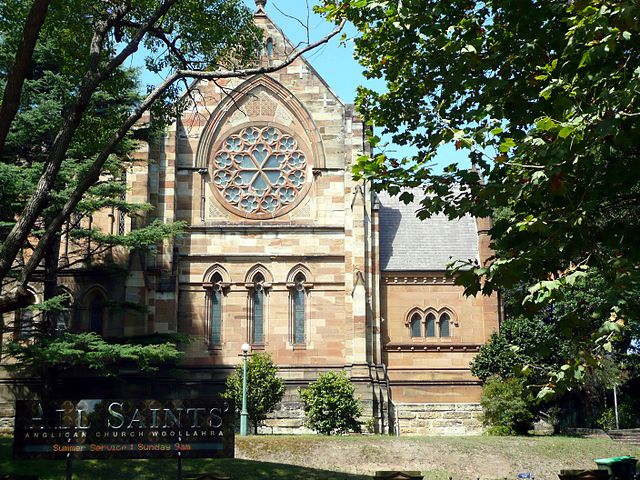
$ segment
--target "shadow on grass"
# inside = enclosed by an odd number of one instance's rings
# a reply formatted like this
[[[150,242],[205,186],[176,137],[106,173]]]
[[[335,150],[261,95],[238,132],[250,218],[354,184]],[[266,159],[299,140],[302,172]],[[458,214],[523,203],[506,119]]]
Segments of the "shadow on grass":
[[[371,477],[291,465],[236,459],[184,459],[183,464],[183,474],[187,476],[200,473],[206,473],[218,476],[228,476],[234,480],[255,479],[288,480],[292,479],[327,480],[369,480]],[[118,480],[122,479],[141,480],[173,480],[177,478],[177,461],[172,459],[152,459],[150,460],[81,460],[73,462],[74,480]],[[0,442],[0,475],[7,474],[38,475],[41,480],[56,480],[65,478],[65,462],[45,460],[12,460],[12,439],[2,438]]]

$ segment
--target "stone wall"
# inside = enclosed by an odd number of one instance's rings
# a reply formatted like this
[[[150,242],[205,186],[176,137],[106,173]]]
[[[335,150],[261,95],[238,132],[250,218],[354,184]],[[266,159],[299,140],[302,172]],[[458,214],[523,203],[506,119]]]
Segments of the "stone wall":
[[[480,404],[472,403],[460,403],[454,404],[442,403],[395,403],[397,417],[400,429],[400,435],[479,435],[483,433],[483,426],[481,418],[482,410]]]

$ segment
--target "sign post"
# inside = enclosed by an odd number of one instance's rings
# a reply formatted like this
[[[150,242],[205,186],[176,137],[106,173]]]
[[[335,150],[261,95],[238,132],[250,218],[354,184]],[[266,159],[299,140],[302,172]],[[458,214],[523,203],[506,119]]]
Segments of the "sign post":
[[[66,460],[66,479],[71,480],[73,459],[160,458],[178,458],[178,479],[182,480],[182,459],[202,457],[213,458],[234,458],[235,412],[230,401],[219,396],[193,400],[162,400],[94,399],[48,401],[17,401],[14,437],[14,459],[53,459]]]

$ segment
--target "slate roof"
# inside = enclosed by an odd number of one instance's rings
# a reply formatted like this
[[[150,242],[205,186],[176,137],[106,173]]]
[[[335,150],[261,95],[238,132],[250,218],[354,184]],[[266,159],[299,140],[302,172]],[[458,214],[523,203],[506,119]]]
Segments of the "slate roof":
[[[479,260],[477,227],[475,219],[470,216],[454,221],[448,220],[444,214],[435,215],[422,221],[416,217],[416,212],[419,208],[419,203],[424,197],[423,189],[414,189],[414,202],[405,205],[398,196],[392,197],[385,192],[378,193],[380,226],[380,266],[382,271],[438,271],[445,270],[447,265],[456,260]]]

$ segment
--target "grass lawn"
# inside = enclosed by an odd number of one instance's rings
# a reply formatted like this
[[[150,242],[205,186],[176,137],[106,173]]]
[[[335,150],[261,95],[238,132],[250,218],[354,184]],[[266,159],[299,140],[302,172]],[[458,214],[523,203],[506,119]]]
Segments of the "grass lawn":
[[[377,470],[421,470],[428,480],[488,479],[513,478],[520,472],[532,472],[538,480],[556,480],[559,469],[594,468],[593,458],[623,455],[633,455],[640,459],[640,446],[625,445],[606,439],[586,439],[565,437],[417,437],[357,436],[335,437],[310,436],[252,436],[245,438],[236,437],[236,459],[211,460],[205,459],[185,459],[183,465],[184,474],[209,473],[235,479],[328,479],[365,480]],[[115,460],[109,461],[85,460],[74,462],[74,479],[107,480],[131,479],[142,480],[171,480],[176,478],[176,460]],[[3,437],[0,441],[0,473],[38,474],[42,479],[64,479],[65,462],[43,461],[12,461],[11,456],[11,440]]]

